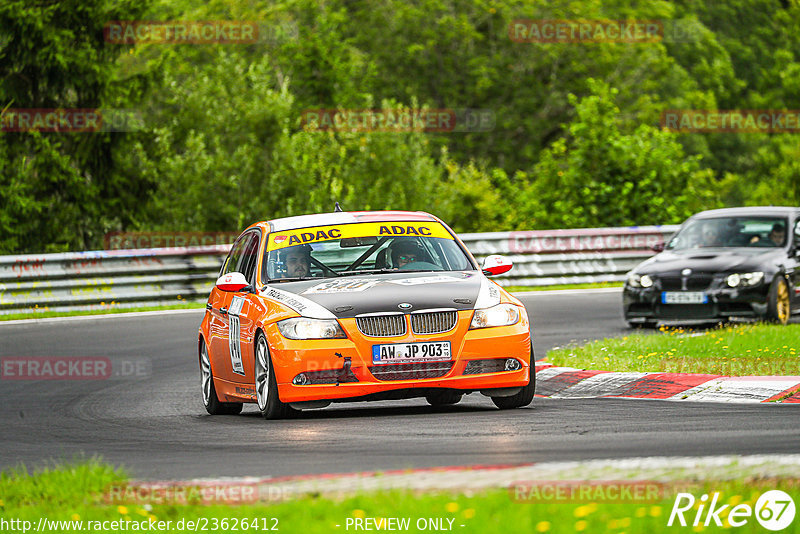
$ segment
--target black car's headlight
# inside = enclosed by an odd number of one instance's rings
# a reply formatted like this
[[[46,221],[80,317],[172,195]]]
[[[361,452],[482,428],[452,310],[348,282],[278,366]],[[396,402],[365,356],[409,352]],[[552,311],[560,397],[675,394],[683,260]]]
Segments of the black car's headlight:
[[[748,273],[734,273],[727,276],[725,280],[728,286],[733,288],[738,287],[748,287],[757,285],[764,279],[764,272],[750,272]]]
[[[518,323],[520,316],[518,307],[511,304],[500,304],[487,308],[475,310],[471,323],[470,329],[504,326],[508,326]]]
[[[284,320],[277,323],[279,330],[284,337],[295,340],[345,338],[347,337],[336,319],[314,319],[302,317],[297,317]]]
[[[631,287],[635,287],[648,288],[653,286],[654,282],[652,278],[648,275],[641,275],[634,273],[629,273],[627,281]]]

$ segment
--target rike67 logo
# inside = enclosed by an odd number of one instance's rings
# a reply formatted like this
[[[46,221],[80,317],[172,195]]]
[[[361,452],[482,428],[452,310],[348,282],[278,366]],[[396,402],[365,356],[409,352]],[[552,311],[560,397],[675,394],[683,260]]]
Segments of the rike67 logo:
[[[710,502],[708,494],[703,494],[698,501],[691,493],[679,493],[676,498],[666,526],[679,526],[707,527],[712,525],[720,527],[724,526],[739,527],[746,525],[754,518],[764,528],[771,531],[779,531],[788,527],[794,520],[796,511],[795,504],[791,497],[785,492],[778,490],[771,490],[760,495],[753,508],[750,504],[724,504],[720,493],[716,492],[711,495]]]

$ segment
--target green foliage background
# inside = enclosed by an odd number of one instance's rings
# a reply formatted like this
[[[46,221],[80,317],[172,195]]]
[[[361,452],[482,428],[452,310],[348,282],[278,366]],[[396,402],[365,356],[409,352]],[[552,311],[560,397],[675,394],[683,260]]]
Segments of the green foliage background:
[[[422,209],[438,214],[458,231],[587,227],[676,223],[697,210],[730,205],[800,205],[800,144],[795,134],[674,134],[659,129],[662,109],[800,109],[800,2],[796,0],[733,0],[729,2],[654,2],[437,0],[273,0],[69,0],[35,3],[25,0],[7,0],[0,5],[0,108],[115,108],[139,110],[145,127],[135,132],[75,133],[3,132],[0,141],[0,254],[102,248],[102,237],[108,231],[235,231],[256,220],[330,210],[337,199],[347,209]],[[487,108],[495,113],[496,125],[490,132],[442,133],[313,132],[302,129],[303,110],[325,108]],[[657,43],[516,43],[509,38],[508,26],[514,19],[660,19],[683,30]],[[103,25],[113,20],[258,20],[263,36],[256,44],[107,44],[103,38]]]

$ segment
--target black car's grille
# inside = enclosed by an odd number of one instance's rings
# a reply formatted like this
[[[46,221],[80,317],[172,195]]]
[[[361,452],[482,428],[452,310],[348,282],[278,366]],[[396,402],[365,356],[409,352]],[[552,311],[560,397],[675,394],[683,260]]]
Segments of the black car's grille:
[[[678,276],[671,276],[659,277],[661,285],[661,289],[667,291],[679,291],[683,290],[694,291],[700,291],[708,289],[713,279],[713,275],[691,275],[685,278],[686,284],[684,288],[683,283],[684,277]]]
[[[428,362],[412,364],[391,364],[375,366],[370,366],[369,370],[376,379],[382,381],[386,381],[409,380],[439,378],[447,374],[452,369],[453,361],[445,361],[443,362]]]
[[[433,334],[447,332],[455,327],[457,320],[457,311],[442,311],[435,312],[412,314],[411,319],[412,331],[416,334]]]
[[[670,304],[660,306],[660,312],[659,316],[666,319],[703,319],[716,317],[715,309],[713,305],[709,304]]]
[[[361,317],[356,318],[356,323],[360,332],[366,336],[375,337],[395,337],[404,335],[407,330],[405,316],[401,314],[392,314],[390,315],[381,315]]]

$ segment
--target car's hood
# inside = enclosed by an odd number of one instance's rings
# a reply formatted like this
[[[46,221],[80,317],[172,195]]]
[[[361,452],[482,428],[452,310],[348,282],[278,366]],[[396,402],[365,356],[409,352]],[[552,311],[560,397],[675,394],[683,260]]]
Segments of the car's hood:
[[[348,318],[367,313],[398,312],[410,313],[421,310],[446,308],[459,310],[474,309],[480,295],[490,284],[479,271],[468,272],[439,272],[366,274],[362,276],[352,276],[271,284],[265,293],[266,297],[281,301],[305,315],[315,316],[305,311],[318,311],[320,306],[339,318]]]
[[[719,248],[693,249],[674,251],[665,251],[640,264],[635,271],[640,274],[646,274],[679,272],[683,269],[689,268],[696,272],[744,272],[762,270],[768,265],[774,264],[784,253],[782,249],[771,249],[743,248]]]

